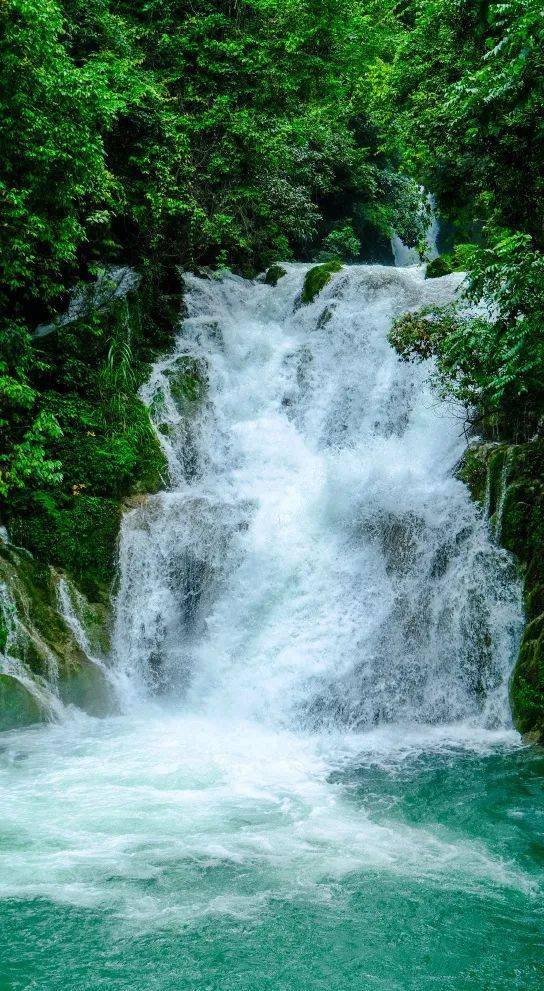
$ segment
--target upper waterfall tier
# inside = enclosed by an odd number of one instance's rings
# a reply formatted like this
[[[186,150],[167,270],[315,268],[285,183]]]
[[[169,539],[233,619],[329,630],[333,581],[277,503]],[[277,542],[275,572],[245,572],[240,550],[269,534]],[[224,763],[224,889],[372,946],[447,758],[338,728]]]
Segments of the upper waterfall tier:
[[[508,556],[493,544],[485,523],[454,471],[466,443],[460,413],[440,403],[427,384],[430,369],[401,363],[387,342],[391,319],[407,309],[452,299],[459,277],[425,281],[421,270],[365,266],[344,267],[309,307],[297,303],[306,267],[291,264],[276,288],[228,275],[216,281],[187,277],[187,311],[174,352],[156,365],[144,391],[170,464],[172,488],[127,515],[123,526],[116,636],[117,679],[123,704],[128,707],[151,693],[182,701],[189,708],[303,728],[347,726],[356,729],[382,722],[439,723],[467,720],[489,726],[509,724],[507,684],[519,632],[521,612],[519,588]],[[205,395],[189,404],[179,382],[189,373],[206,378]]]

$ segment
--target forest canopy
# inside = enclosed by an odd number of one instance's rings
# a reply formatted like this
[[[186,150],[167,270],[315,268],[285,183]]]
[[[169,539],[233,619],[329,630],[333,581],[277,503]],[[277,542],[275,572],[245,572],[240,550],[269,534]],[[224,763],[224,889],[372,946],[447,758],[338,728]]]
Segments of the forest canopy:
[[[423,243],[426,220],[422,188],[432,192],[449,232],[449,249],[468,243],[469,295],[489,301],[489,317],[464,323],[451,314],[431,316],[432,344],[446,387],[506,424],[519,409],[526,431],[539,424],[544,396],[542,333],[544,22],[538,0],[364,0],[130,0],[7,0],[1,5],[0,324],[0,500],[55,509],[72,504],[74,492],[109,497],[126,488],[150,444],[135,395],[153,350],[166,344],[157,297],[177,289],[177,267],[228,266],[248,276],[287,258],[391,261],[389,239],[396,232],[409,246]],[[37,326],[64,312],[73,291],[123,264],[137,268],[151,303],[135,334],[125,313],[84,319],[58,333],[54,347],[33,335]],[[78,445],[97,446],[100,465],[111,459],[106,479],[90,469],[82,482],[73,451]],[[413,323],[400,341],[406,358],[422,356]]]

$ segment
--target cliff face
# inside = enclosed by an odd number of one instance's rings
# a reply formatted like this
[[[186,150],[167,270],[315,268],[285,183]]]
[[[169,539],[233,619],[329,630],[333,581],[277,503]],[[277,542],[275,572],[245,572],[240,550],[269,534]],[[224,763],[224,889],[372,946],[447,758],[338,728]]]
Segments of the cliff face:
[[[535,439],[523,444],[494,443],[477,445],[469,449],[458,474],[469,486],[473,495],[485,508],[496,538],[504,547],[515,555],[523,571],[526,626],[511,684],[511,702],[516,727],[534,741],[544,741],[544,440]]]
[[[109,709],[108,687],[102,663],[109,646],[109,605],[106,601],[90,603],[66,575],[36,561],[27,550],[2,542],[0,546],[0,730],[57,716],[69,705],[75,704],[94,714],[102,714]]]

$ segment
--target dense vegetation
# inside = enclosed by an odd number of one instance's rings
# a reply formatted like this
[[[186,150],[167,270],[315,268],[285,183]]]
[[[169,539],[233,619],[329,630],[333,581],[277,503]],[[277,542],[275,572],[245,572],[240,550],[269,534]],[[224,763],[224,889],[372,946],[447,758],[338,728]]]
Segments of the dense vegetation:
[[[279,258],[325,253],[358,256],[362,240],[386,243],[394,225],[412,244],[418,236],[416,184],[395,172],[378,147],[363,80],[373,60],[390,57],[394,25],[383,2],[361,6],[344,0],[226,0],[220,2],[173,0],[130,3],[116,0],[10,0],[2,5],[0,114],[2,125],[0,260],[0,419],[3,436],[0,455],[0,508],[14,536],[46,560],[105,579],[118,519],[117,499],[145,483],[160,459],[136,393],[154,349],[165,346],[180,303],[176,266],[230,265],[250,274]],[[103,307],[81,306],[79,317],[46,336],[33,336],[36,327],[64,312],[76,285],[108,280],[112,265],[135,265],[143,278],[138,294]]]
[[[425,221],[419,186],[432,190],[445,228],[444,255],[428,272],[437,276],[455,267],[468,269],[465,298],[457,308],[409,315],[394,327],[392,340],[406,360],[436,356],[440,389],[467,404],[479,431],[496,440],[539,443],[544,414],[544,22],[540,0],[199,0],[7,0],[0,7],[1,124],[0,203],[0,514],[14,537],[41,557],[100,583],[108,580],[122,497],[160,483],[163,461],[136,392],[153,354],[167,344],[181,302],[179,268],[228,265],[248,275],[290,256],[323,262],[313,280],[323,279],[342,260],[386,260],[393,230],[411,245],[422,243]],[[96,291],[115,279],[122,265],[137,269],[140,287],[96,306]],[[50,334],[35,336],[35,329],[65,312],[73,292],[89,301]],[[484,303],[471,316],[466,304]]]
[[[395,156],[384,153],[369,108],[369,74],[378,59],[391,60],[398,26],[387,2],[355,3],[350,0],[197,0],[167,0],[130,3],[119,0],[10,0],[2,5],[0,118],[2,129],[0,259],[0,415],[3,437],[0,454],[0,509],[14,535],[42,557],[87,572],[92,561],[77,551],[83,522],[92,519],[97,534],[114,532],[116,515],[110,502],[143,484],[144,465],[157,456],[136,391],[154,348],[165,347],[165,331],[172,326],[180,287],[176,266],[229,265],[249,274],[282,257],[358,257],[363,243],[383,252],[393,227],[411,244],[422,235],[418,186],[393,167]],[[124,302],[100,309],[89,306],[81,317],[45,337],[32,336],[36,327],[65,312],[71,292],[121,264],[135,266],[142,276],[137,321]],[[94,562],[101,576],[108,573],[103,553]]]
[[[397,329],[405,354],[431,351],[437,354],[443,387],[473,405],[478,420],[518,438],[527,437],[538,427],[544,403],[544,355],[542,342],[544,249],[544,23],[539,0],[512,0],[503,4],[484,0],[416,0],[405,8],[406,30],[400,35],[394,61],[382,67],[376,93],[377,116],[389,146],[395,148],[407,167],[435,192],[442,215],[450,221],[456,242],[473,242],[473,250],[464,252],[463,267],[470,269],[466,295],[471,304],[483,299],[489,307],[476,318],[467,320],[462,311],[424,315],[419,338],[414,324]]]

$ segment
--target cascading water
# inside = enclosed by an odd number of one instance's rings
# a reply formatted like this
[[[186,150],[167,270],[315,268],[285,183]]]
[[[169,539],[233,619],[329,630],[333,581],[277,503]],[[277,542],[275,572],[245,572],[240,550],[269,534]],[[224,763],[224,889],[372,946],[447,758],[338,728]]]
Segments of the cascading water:
[[[520,589],[511,563],[453,472],[464,447],[462,420],[428,389],[429,369],[401,364],[386,342],[392,317],[406,309],[451,298],[459,279],[424,280],[422,270],[362,266],[342,269],[311,306],[298,305],[305,266],[290,265],[276,288],[236,278],[187,279],[186,314],[174,352],[157,363],[144,392],[170,464],[171,488],[127,512],[122,530],[116,628],[110,674],[122,712],[103,720],[72,711],[58,724],[0,735],[0,798],[6,811],[0,835],[0,911],[5,949],[0,971],[13,991],[39,986],[56,991],[343,991],[537,991],[542,983],[538,786],[543,770],[541,755],[522,747],[509,722],[508,682],[521,626]],[[84,644],[72,602],[64,596],[65,620]]]
[[[292,266],[276,288],[228,276],[220,281],[187,279],[187,312],[174,354],[157,364],[145,392],[171,465],[172,489],[127,515],[122,535],[120,592],[116,641],[119,668],[130,705],[134,692],[141,698],[155,691],[182,699],[191,710],[218,712],[293,728],[367,728],[381,722],[444,723],[467,719],[489,726],[509,724],[507,686],[519,625],[519,593],[508,557],[492,543],[483,519],[452,472],[465,447],[461,419],[436,402],[425,382],[430,372],[401,363],[386,342],[392,317],[411,307],[451,299],[459,277],[424,282],[421,270],[402,271],[378,266],[345,268],[309,308],[295,305],[305,269]],[[194,420],[187,422],[183,396],[176,401],[172,384],[189,363],[206,370],[208,393]]]

